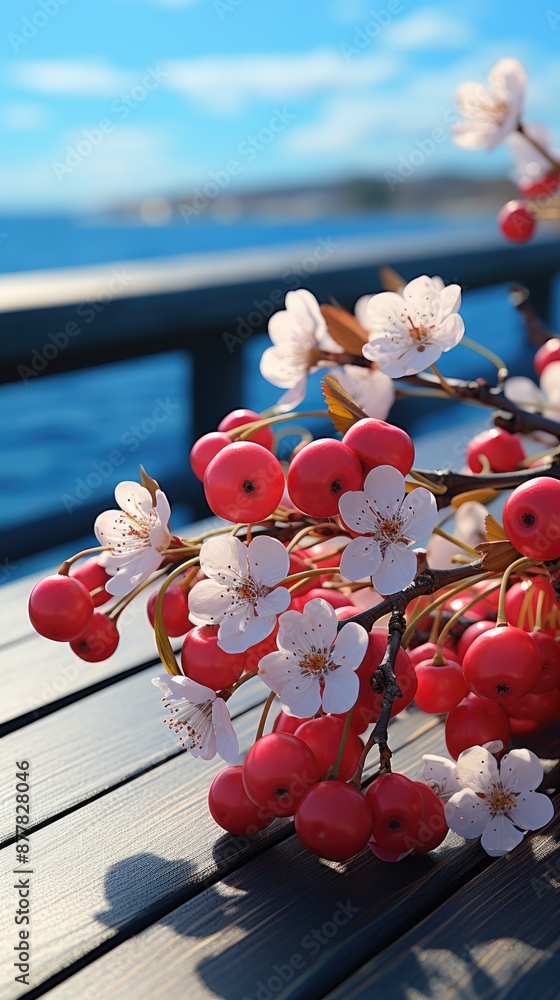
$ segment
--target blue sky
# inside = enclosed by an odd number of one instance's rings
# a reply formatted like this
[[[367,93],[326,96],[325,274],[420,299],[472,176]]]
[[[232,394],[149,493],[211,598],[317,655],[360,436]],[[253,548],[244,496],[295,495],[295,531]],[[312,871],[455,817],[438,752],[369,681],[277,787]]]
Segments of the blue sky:
[[[418,171],[418,175],[445,171],[500,174],[509,168],[506,150],[492,153],[460,151],[449,138],[454,89],[464,79],[482,79],[494,60],[506,54],[525,62],[530,78],[526,119],[548,122],[558,143],[560,0],[528,3],[389,0],[164,0],[21,0],[2,9],[0,80],[0,208],[4,210],[91,209],[121,200],[180,193],[226,172],[229,190],[390,172],[438,127],[447,135]],[[232,161],[239,165],[235,173],[227,168]]]

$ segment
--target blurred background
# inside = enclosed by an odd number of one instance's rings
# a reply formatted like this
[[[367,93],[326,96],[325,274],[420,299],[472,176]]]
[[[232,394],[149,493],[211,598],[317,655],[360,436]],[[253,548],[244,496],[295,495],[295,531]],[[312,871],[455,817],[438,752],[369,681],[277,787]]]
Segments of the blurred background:
[[[519,0],[507,4],[352,0],[284,1],[281,6],[248,0],[21,0],[1,14],[0,126],[0,355],[4,370],[0,392],[0,583],[48,564],[87,538],[91,514],[108,507],[117,481],[137,477],[139,460],[169,491],[176,527],[203,511],[188,470],[188,451],[194,431],[214,429],[209,417],[223,415],[225,399],[260,410],[274,403],[279,393],[257,373],[270,308],[255,293],[315,286],[318,271],[340,275],[331,292],[348,306],[357,296],[351,278],[354,259],[372,280],[359,291],[376,291],[376,265],[407,258],[413,273],[423,273],[423,250],[445,253],[495,246],[498,260],[503,242],[496,228],[495,213],[515,193],[508,150],[466,153],[451,141],[456,86],[467,79],[483,80],[495,59],[511,55],[523,60],[530,77],[526,121],[543,121],[557,131],[559,6],[531,8]],[[468,334],[502,353],[514,371],[527,366],[527,344],[503,282],[486,289],[483,274],[466,296],[463,311]],[[421,465],[443,464],[433,442],[450,420],[440,405],[410,410],[411,429],[425,444]],[[455,374],[490,374],[478,360],[459,349],[442,369]],[[461,432],[450,431],[446,464],[462,463]],[[307,400],[313,408],[321,403],[317,378]],[[549,321],[556,322],[556,287],[551,288]]]

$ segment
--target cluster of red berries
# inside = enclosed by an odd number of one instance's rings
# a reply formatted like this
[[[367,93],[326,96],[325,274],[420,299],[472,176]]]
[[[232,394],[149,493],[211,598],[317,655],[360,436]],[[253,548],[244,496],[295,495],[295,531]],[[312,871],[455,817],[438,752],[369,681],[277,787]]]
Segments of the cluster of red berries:
[[[337,516],[339,499],[346,491],[361,489],[365,475],[373,468],[390,463],[406,476],[412,467],[414,459],[414,444],[406,432],[384,421],[371,418],[360,420],[350,428],[341,441],[331,438],[314,440],[297,451],[290,464],[286,483],[281,463],[272,453],[273,435],[269,426],[260,427],[248,435],[247,440],[233,441],[229,432],[259,419],[258,414],[245,408],[232,412],[221,421],[217,431],[204,435],[194,443],[190,457],[193,471],[203,482],[207,503],[215,514],[235,523],[258,522],[272,515],[284,497],[286,488],[292,505],[307,515],[319,518]]]
[[[519,183],[520,192],[526,200],[518,199],[511,200],[504,205],[498,215],[498,225],[503,234],[509,241],[517,243],[527,242],[533,236],[537,223],[539,206],[556,193],[560,185],[560,177],[557,171],[552,171],[538,178],[522,178]]]
[[[334,763],[344,723],[332,715],[304,721],[280,713],[276,719],[274,731],[256,741],[241,765],[227,767],[214,778],[208,794],[209,809],[215,821],[232,834],[249,835],[265,828],[277,817],[294,817],[296,833],[306,849],[328,860],[344,861],[358,853],[369,842],[389,860],[409,852],[419,854],[434,849],[443,841],[448,831],[442,803],[428,785],[397,773],[380,774],[364,792],[349,780],[357,767],[362,749],[361,741],[354,731],[349,732],[337,777],[321,780]]]

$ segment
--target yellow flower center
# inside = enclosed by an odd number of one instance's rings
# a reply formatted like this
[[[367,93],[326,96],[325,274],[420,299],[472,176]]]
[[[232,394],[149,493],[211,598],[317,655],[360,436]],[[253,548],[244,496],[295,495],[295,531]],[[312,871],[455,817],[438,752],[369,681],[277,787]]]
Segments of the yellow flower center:
[[[501,785],[498,785],[488,798],[488,805],[493,816],[499,813],[506,813],[516,806],[516,799],[515,795],[505,792]]]

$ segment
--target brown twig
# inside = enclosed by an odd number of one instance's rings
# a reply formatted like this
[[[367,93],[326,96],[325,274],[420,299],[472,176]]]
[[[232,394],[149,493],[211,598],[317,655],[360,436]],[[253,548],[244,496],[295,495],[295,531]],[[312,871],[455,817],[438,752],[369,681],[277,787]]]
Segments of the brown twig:
[[[373,742],[379,746],[380,762],[380,771],[391,771],[391,766],[390,762],[392,754],[388,745],[388,725],[391,711],[395,697],[402,697],[402,692],[398,684],[395,673],[395,663],[400,648],[402,636],[406,628],[406,620],[403,612],[399,610],[394,610],[391,616],[388,627],[388,641],[387,648],[382,660],[372,678],[371,683],[373,689],[379,693],[379,688],[384,689],[381,710],[372,734]]]

